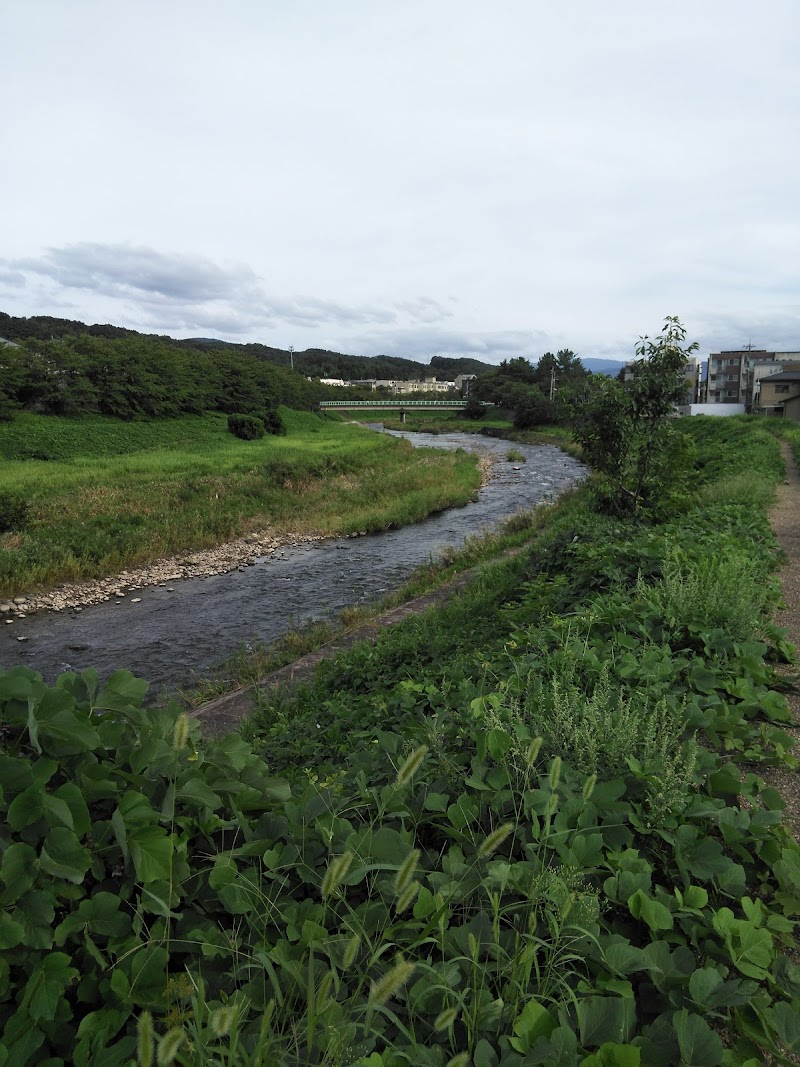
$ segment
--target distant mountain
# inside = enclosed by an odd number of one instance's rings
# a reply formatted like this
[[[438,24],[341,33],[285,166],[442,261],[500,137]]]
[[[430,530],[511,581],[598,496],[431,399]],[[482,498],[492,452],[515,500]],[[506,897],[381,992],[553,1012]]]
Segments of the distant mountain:
[[[600,373],[612,376],[616,376],[626,363],[624,361],[596,358],[581,358],[581,362],[586,369],[593,373]]]

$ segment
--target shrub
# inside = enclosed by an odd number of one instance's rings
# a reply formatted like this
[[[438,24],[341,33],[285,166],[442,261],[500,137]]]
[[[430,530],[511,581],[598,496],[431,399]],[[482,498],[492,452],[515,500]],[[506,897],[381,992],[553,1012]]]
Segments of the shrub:
[[[282,418],[277,408],[267,408],[260,417],[265,429],[266,433],[272,435],[286,435],[286,428]]]
[[[243,414],[229,414],[227,424],[229,432],[241,439],[246,440],[253,440],[262,438],[266,433],[264,422],[262,419],[255,416]]]
[[[13,493],[5,491],[0,491],[0,534],[7,532],[18,532],[26,527],[28,516],[28,502],[23,498]]]

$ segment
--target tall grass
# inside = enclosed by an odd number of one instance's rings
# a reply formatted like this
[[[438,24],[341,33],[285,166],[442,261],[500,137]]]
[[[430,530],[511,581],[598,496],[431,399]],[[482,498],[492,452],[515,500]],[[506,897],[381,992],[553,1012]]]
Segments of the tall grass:
[[[0,595],[105,574],[158,558],[210,546],[266,527],[278,534],[340,535],[413,523],[437,510],[468,502],[479,488],[480,476],[475,458],[465,453],[414,449],[407,443],[314,415],[284,410],[287,436],[244,443],[227,432],[224,416],[210,416],[133,425],[110,419],[71,420],[29,416],[0,427],[0,451],[12,456],[20,453],[20,425],[30,431],[38,452],[60,456],[56,459],[7,459],[0,472],[0,493],[7,502],[25,501],[25,522],[0,534]],[[75,428],[86,422],[86,452]]]

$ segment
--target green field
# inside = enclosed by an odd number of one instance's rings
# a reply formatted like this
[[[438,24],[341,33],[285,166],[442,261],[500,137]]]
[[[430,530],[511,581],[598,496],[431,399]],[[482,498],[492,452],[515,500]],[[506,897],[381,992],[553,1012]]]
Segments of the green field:
[[[264,528],[280,533],[344,534],[407,524],[446,507],[466,503],[479,488],[477,460],[468,454],[413,449],[405,442],[378,435],[332,417],[281,409],[288,434],[245,443],[228,433],[224,415],[193,416],[147,422],[128,422],[94,415],[76,419],[23,414],[0,426],[0,578],[0,596],[78,579],[101,576],[160,557],[209,546]]]
[[[0,675],[0,828],[0,1026],[9,1064],[234,1064],[238,1067],[752,1067],[796,1063],[800,1048],[800,969],[797,965],[800,857],[772,774],[794,768],[785,667],[795,653],[775,624],[777,551],[766,512],[784,472],[774,420],[693,419],[684,426],[698,450],[682,505],[660,522],[598,513],[594,483],[584,484],[531,525],[529,541],[515,557],[488,564],[463,594],[329,660],[308,685],[265,696],[243,732],[207,739],[178,707],[142,708],[146,685],[120,670],[101,686],[93,672],[64,674],[53,688],[24,667]]]

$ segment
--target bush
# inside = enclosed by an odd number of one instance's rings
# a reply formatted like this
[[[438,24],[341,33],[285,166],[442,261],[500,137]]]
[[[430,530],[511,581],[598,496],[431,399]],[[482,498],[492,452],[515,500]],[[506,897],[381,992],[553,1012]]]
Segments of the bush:
[[[260,417],[265,429],[266,433],[272,435],[286,435],[286,428],[279,412],[276,408],[269,408]]]
[[[476,421],[484,418],[486,414],[487,408],[479,399],[475,394],[468,395],[466,405],[459,413],[460,417]]]
[[[227,421],[228,431],[243,440],[253,440],[262,438],[266,433],[264,422],[262,419],[255,416],[242,414],[230,414]]]
[[[10,492],[0,491],[0,534],[7,532],[18,532],[26,527],[28,515],[28,502],[23,498]]]

